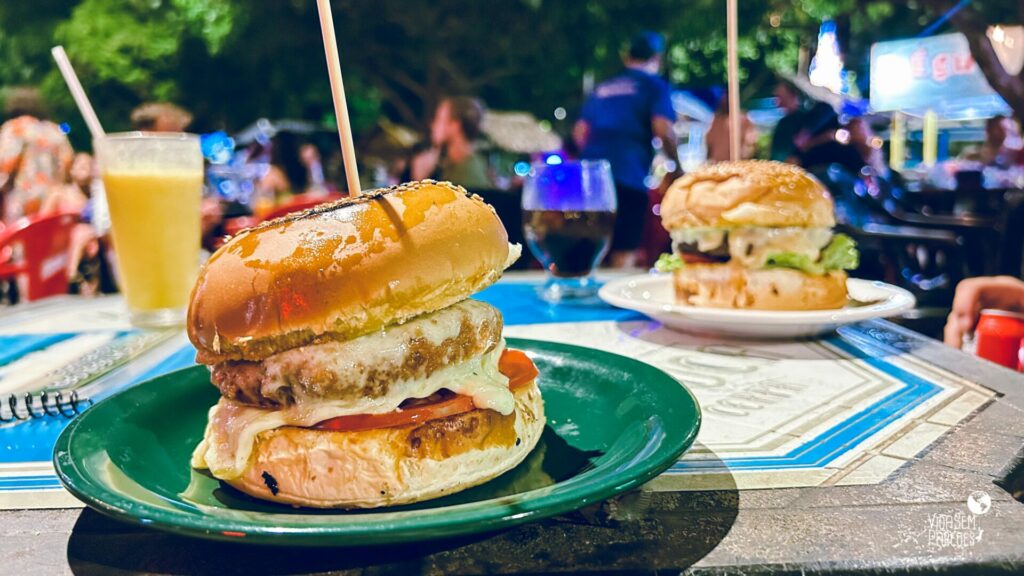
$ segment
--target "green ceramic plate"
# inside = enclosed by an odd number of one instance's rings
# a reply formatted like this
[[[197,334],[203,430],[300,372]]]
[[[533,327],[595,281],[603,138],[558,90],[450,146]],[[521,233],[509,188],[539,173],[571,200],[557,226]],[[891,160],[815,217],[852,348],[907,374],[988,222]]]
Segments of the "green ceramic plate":
[[[519,467],[484,485],[451,496],[419,504],[373,511],[351,512],[298,509],[254,500],[189,467],[190,453],[203,434],[208,407],[215,403],[218,395],[204,367],[188,368],[142,383],[102,401],[71,422],[56,442],[54,460],[57,473],[66,488],[93,508],[121,520],[197,537],[268,544],[341,546],[412,541],[485,532],[577,509],[645,483],[672,464],[693,442],[700,424],[700,410],[691,394],[665,373],[639,361],[587,348],[529,340],[509,339],[509,346],[528,352],[540,369],[539,385],[545,398],[548,426],[536,449]]]

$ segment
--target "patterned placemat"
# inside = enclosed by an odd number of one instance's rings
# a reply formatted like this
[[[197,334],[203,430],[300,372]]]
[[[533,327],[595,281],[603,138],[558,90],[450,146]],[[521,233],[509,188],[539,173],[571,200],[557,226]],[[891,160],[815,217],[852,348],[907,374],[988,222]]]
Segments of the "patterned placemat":
[[[881,481],[994,396],[991,391],[880,343],[860,325],[843,328],[836,335],[820,340],[767,342],[727,340],[678,333],[647,319],[511,326],[507,335],[557,341],[602,349],[648,362],[672,375],[694,393],[702,407],[703,425],[696,443],[677,464],[648,486],[654,490],[746,489],[845,484],[869,484]]]
[[[879,342],[865,326],[848,327],[823,340],[775,342],[744,342],[693,336],[672,331],[635,313],[604,307],[551,306],[536,299],[534,281],[503,281],[476,296],[503,310],[507,335],[584,345],[634,357],[659,367],[690,388],[703,408],[704,423],[696,444],[677,464],[646,487],[651,490],[748,489],[880,482],[993,397],[990,391]],[[101,347],[139,334],[126,324],[119,299],[73,300],[35,308],[32,314],[10,314],[0,318],[0,387],[61,370]],[[68,420],[55,416],[0,426],[0,508],[42,508],[81,505],[59,487],[50,462],[53,443]],[[94,380],[100,397],[149,378],[193,364],[194,351],[179,332],[137,353],[130,362],[114,365]]]

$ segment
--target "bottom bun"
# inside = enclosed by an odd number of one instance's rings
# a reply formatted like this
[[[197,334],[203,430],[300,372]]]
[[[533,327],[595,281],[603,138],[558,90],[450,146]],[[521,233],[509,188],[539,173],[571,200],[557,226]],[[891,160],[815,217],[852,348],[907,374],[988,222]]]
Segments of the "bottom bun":
[[[730,264],[688,264],[674,273],[676,297],[680,302],[694,306],[770,310],[819,310],[841,308],[849,302],[846,284],[847,276],[844,271],[833,271],[821,276],[809,275],[796,270],[780,268],[753,270]]]
[[[346,432],[293,427],[284,427],[261,433],[257,438],[249,464],[242,476],[226,482],[238,490],[260,499],[295,505],[322,508],[371,508],[412,503],[452,494],[488,481],[517,466],[537,444],[545,425],[544,406],[539,389],[533,382],[515,390],[516,409],[506,417],[492,410],[477,409],[457,415],[402,427]]]

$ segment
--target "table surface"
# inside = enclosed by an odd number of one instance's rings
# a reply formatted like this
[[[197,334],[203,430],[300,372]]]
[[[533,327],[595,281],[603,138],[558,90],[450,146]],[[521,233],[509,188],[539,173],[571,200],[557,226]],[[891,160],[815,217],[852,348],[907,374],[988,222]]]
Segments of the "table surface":
[[[713,490],[637,490],[573,513],[499,532],[467,538],[385,548],[333,549],[264,548],[191,539],[119,523],[88,509],[17,510],[0,511],[0,572],[14,574],[101,574],[170,573],[174,574],[395,573],[453,574],[623,571],[645,573],[664,573],[689,569],[697,573],[941,572],[973,574],[979,571],[1013,573],[1024,572],[1024,506],[992,482],[1004,475],[1024,444],[1024,378],[1013,372],[974,358],[881,320],[859,327],[858,331],[909,357],[984,386],[996,394],[917,454],[911,455],[881,481],[865,484],[746,489],[740,474],[722,476]],[[55,306],[71,318],[87,301],[67,299],[5,314],[27,316]],[[981,515],[968,511],[968,496],[979,491],[991,497],[991,508]],[[510,305],[533,306],[528,301]]]

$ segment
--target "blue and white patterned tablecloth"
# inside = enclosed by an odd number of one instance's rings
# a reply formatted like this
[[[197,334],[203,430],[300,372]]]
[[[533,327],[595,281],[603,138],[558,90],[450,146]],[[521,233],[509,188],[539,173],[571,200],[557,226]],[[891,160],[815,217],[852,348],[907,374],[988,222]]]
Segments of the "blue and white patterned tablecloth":
[[[992,398],[992,392],[884,344],[876,335],[888,325],[874,324],[848,327],[823,341],[743,342],[700,337],[670,331],[636,313],[605,307],[552,306],[537,300],[535,276],[503,281],[475,296],[500,308],[505,318],[507,335],[589,346],[641,359],[673,375],[696,395],[703,409],[704,423],[696,444],[677,464],[646,487],[651,490],[694,490],[735,486],[744,488],[878,483]],[[0,316],[0,392],[4,389],[3,371],[50,370],[72,359],[96,334],[123,335],[132,333],[123,322],[118,299],[83,300],[67,299]],[[0,427],[0,508],[73,506],[78,503],[61,489],[50,464],[53,443],[67,421],[62,418],[46,418]],[[106,394],[152,377],[193,364],[194,350],[178,333],[105,377]]]

